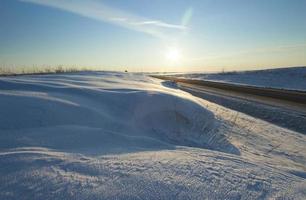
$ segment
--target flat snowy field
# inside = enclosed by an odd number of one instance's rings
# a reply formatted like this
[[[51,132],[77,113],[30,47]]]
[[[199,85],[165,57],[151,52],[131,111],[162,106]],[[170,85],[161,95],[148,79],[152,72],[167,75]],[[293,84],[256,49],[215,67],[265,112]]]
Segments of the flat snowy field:
[[[189,79],[194,79],[215,81],[239,84],[249,85],[262,87],[275,88],[295,90],[299,90],[306,91],[306,67],[293,67],[291,68],[283,68],[263,70],[251,71],[234,72],[218,73],[204,74],[200,73],[192,74],[180,74],[176,76]]]
[[[0,77],[0,199],[306,199],[306,136],[265,122],[192,96],[186,92],[176,89],[175,85],[142,75],[117,73],[85,73],[68,74],[4,77]]]

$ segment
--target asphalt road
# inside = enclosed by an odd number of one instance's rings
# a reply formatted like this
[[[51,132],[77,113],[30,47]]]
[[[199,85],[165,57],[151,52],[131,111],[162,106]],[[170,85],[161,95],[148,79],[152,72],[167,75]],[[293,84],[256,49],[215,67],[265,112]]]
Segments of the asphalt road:
[[[236,85],[223,83],[215,85],[215,82],[203,81],[205,82],[189,82],[189,80],[180,81],[180,79],[174,81],[176,81],[179,88],[196,96],[223,106],[246,114],[294,131],[306,134],[306,93],[295,91],[280,90],[274,89],[243,86],[241,87]],[[168,80],[168,77],[161,77],[165,80]]]

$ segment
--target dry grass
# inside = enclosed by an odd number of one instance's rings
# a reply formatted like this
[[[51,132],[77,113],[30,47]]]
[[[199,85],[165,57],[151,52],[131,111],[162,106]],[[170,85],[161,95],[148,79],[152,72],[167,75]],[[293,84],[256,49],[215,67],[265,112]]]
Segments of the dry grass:
[[[97,69],[86,67],[68,67],[61,65],[54,67],[47,66],[37,67],[39,66],[25,67],[12,67],[0,66],[0,76],[11,76],[24,75],[43,74],[51,74],[66,73],[70,73],[88,71],[97,71]]]

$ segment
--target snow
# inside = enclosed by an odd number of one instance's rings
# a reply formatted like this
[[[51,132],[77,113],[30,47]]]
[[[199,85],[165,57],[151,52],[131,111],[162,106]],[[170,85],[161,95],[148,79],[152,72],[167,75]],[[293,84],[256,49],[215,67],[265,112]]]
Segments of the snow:
[[[306,199],[306,136],[251,117],[195,97],[178,89],[174,83],[166,82],[140,74],[101,72],[83,72],[85,73],[6,77],[0,77],[0,199],[270,199],[284,198],[293,199]]]
[[[175,75],[182,78],[193,79],[206,80],[222,82],[247,85],[262,87],[275,88],[282,89],[297,90],[306,91],[306,67],[292,67],[290,68],[281,68],[264,70],[248,71],[234,72],[216,73],[204,74],[200,73],[192,74],[181,74]]]

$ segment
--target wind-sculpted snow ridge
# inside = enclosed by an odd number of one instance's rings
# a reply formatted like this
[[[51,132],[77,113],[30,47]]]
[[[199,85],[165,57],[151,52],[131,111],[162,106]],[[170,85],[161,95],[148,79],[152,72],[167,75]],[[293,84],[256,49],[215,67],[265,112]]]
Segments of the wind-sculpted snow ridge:
[[[20,78],[9,78],[1,81],[0,102],[1,109],[0,124],[1,131],[9,133],[7,137],[3,138],[5,148],[12,148],[28,146],[45,146],[57,149],[62,149],[80,152],[92,149],[94,154],[114,151],[118,152],[121,147],[123,153],[140,148],[154,147],[159,148],[174,148],[170,145],[180,145],[213,148],[221,145],[217,142],[222,142],[221,146],[225,145],[228,149],[224,151],[235,151],[234,147],[220,134],[216,138],[214,130],[218,124],[212,113],[184,93],[175,92],[143,77],[135,76],[131,77],[120,74],[100,74],[90,76],[84,75],[56,76],[58,75]]]
[[[274,126],[268,126],[272,131],[260,137],[259,132],[264,125],[252,118],[239,116],[232,120],[228,115],[233,112],[194,97],[178,89],[172,84],[138,74],[89,72],[85,73],[9,77],[0,78],[0,199],[213,199],[252,199],[285,198],[302,199],[306,197],[305,168],[305,137]],[[269,143],[270,139],[284,133],[288,144],[269,150],[274,143]],[[252,130],[246,131],[239,126],[247,120],[255,126]],[[297,157],[291,157],[294,145]],[[275,156],[275,160],[269,156]],[[284,166],[279,169],[278,165]]]

